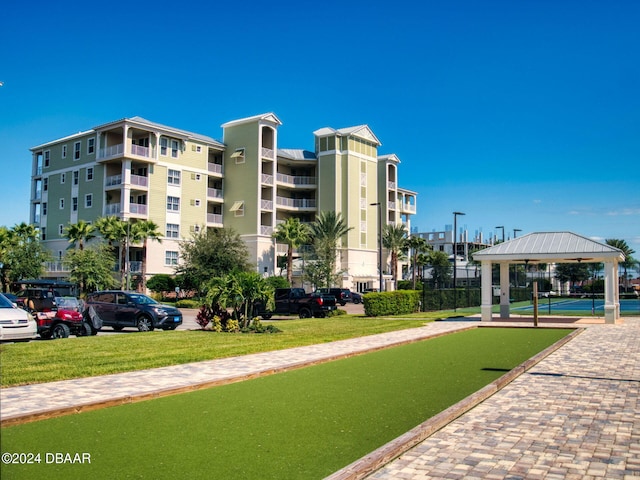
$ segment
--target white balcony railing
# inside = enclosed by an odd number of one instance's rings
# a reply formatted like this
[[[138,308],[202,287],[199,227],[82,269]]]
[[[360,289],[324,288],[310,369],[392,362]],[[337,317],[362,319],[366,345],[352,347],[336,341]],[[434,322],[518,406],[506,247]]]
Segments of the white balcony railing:
[[[262,147],[261,153],[264,158],[274,159],[275,158],[274,151],[273,149],[265,148],[267,147]]]
[[[120,174],[116,174],[118,175],[114,175],[106,177],[105,182],[105,186],[107,187],[111,186],[120,185],[122,184],[122,175]]]
[[[119,214],[121,211],[121,207],[120,203],[112,203],[110,204],[106,204],[105,207],[105,214],[106,216]]]
[[[62,261],[53,261],[49,262],[44,262],[44,266],[45,270],[48,273],[61,272],[69,272],[69,270],[64,264]]]
[[[207,197],[209,198],[222,199],[223,197],[223,190],[221,189],[211,188],[207,188]]]
[[[147,215],[147,205],[143,204],[139,204],[131,203],[129,207],[129,211],[131,214],[146,215]]]
[[[312,185],[316,185],[316,177],[310,176],[304,176],[290,175],[279,173],[277,175],[277,180],[278,182],[296,186],[301,185],[305,185],[307,186]]]
[[[261,180],[262,184],[271,185],[273,185],[273,175],[263,173],[261,176]]]
[[[150,151],[149,147],[148,147],[132,144],[131,147],[131,153],[134,155],[145,157],[149,157],[150,155]]]
[[[410,212],[415,212],[416,210],[416,206],[412,204],[404,204],[403,207],[403,211]]]
[[[261,209],[264,210],[273,210],[273,201],[271,200],[267,200],[263,199],[262,201],[261,199]]]
[[[104,147],[99,150],[98,159],[102,159],[117,156],[122,156],[124,149],[124,144],[113,145],[108,147]]]
[[[144,176],[135,175],[131,175],[131,184],[134,185],[139,186],[148,187],[148,177]]]
[[[207,223],[210,224],[222,224],[222,214],[218,214],[208,213],[207,216]]]
[[[213,173],[222,174],[222,165],[220,164],[209,162],[208,165],[208,171]]]
[[[273,232],[273,227],[271,226],[261,225],[260,227],[261,235],[264,235],[271,236]]]
[[[276,204],[279,206],[297,208],[316,208],[316,199],[295,199],[284,197],[277,197]]]
[[[390,181],[387,184],[387,188],[390,189],[395,190],[397,185],[396,182]]]

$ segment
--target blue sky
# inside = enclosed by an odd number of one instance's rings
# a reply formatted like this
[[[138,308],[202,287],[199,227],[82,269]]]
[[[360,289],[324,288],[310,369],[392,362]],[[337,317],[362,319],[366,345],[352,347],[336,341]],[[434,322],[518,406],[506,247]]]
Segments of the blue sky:
[[[457,224],[490,236],[502,224],[510,237],[516,227],[523,232],[567,230],[597,239],[622,238],[640,254],[640,2],[608,0],[466,1],[390,1],[249,2],[191,2],[135,1],[124,4],[73,2],[12,2],[4,6],[0,29],[0,114],[0,187],[5,207],[0,212],[0,225],[10,226],[29,219],[30,147],[121,118],[136,116],[221,139],[223,122],[272,111],[284,122],[279,131],[279,147],[313,149],[313,131],[326,125],[337,129],[367,123],[381,141],[380,154],[395,153],[401,158],[400,186],[418,192],[418,213],[411,223],[422,231],[442,230],[453,221],[452,211],[465,212]]]

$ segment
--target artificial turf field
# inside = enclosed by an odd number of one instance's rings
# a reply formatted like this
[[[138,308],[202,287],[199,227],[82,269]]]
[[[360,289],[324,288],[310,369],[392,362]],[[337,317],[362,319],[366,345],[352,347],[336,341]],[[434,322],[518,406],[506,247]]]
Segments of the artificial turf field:
[[[320,479],[374,450],[476,391],[569,333],[571,329],[533,329],[478,328],[458,333],[252,380],[169,397],[10,427],[2,428],[1,453],[39,453],[42,462],[28,465],[2,464],[0,470],[1,479],[112,479],[137,478],[160,479]],[[55,452],[90,455],[91,463],[77,464],[46,463],[47,455]]]

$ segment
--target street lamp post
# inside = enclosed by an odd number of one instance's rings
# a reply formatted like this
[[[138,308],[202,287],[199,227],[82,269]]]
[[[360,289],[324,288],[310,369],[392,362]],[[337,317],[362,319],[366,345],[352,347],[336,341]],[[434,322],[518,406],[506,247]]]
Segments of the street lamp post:
[[[382,227],[382,206],[381,202],[378,202],[369,204],[372,206],[378,206],[378,258],[379,280],[379,291],[382,292],[383,290],[383,274],[382,270],[383,264],[383,250]]]
[[[504,242],[505,240],[505,233],[504,226],[497,226],[494,228],[499,229],[501,229],[502,234],[501,241]]]
[[[513,230],[514,234],[514,238],[513,236],[514,240],[516,238],[517,232],[521,232],[523,230],[519,229],[515,229],[515,227]]]
[[[454,313],[457,308],[457,216],[461,215],[465,215],[465,213],[455,211],[453,213],[454,217],[453,240],[453,256],[454,260],[453,267],[453,276],[454,298]]]

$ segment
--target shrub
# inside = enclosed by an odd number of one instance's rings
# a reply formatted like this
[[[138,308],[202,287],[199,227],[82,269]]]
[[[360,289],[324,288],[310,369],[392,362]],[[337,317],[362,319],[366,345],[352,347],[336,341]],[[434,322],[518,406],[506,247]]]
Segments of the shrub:
[[[201,302],[197,300],[189,299],[179,299],[175,304],[177,308],[199,308],[201,304]]]
[[[327,314],[327,317],[331,317],[345,315],[348,313],[344,310],[338,309],[335,309]]]
[[[411,290],[399,290],[399,291],[372,293],[366,294],[363,298],[364,307],[366,316],[372,316],[393,315],[413,313],[419,311],[420,301],[420,292]]]

